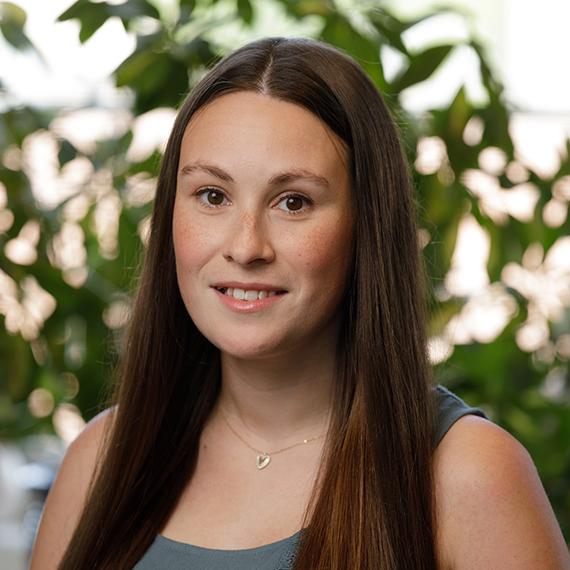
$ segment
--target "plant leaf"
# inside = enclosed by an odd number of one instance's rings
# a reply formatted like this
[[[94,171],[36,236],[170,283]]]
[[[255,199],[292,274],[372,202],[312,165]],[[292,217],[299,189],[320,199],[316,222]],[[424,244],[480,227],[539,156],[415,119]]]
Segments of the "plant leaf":
[[[400,92],[406,88],[419,83],[429,78],[453,49],[454,45],[442,45],[429,48],[424,51],[412,56],[408,68],[404,71],[392,81],[392,87],[396,92]]]

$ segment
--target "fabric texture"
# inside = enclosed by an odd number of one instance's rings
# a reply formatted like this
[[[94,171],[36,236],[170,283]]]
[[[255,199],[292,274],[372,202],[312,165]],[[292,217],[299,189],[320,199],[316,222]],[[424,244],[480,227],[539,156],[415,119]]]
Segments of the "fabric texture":
[[[207,548],[175,541],[158,534],[147,551],[135,566],[133,570],[285,570],[292,568],[297,546],[302,530],[298,530],[293,536],[255,548],[235,550],[224,550]],[[435,388],[437,400],[437,426],[434,442],[434,448],[436,447],[453,424],[464,415],[471,414],[489,419],[482,409],[470,406],[450,390],[439,384]]]

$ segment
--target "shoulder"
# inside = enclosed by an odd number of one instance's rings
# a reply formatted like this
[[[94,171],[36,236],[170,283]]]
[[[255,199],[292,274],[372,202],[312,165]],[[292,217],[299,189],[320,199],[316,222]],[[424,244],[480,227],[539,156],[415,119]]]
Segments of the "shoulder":
[[[563,537],[531,457],[523,445],[504,429],[490,421],[474,415],[466,415],[455,422],[434,452],[434,468],[437,508],[437,550],[443,570],[469,570],[477,568],[494,568],[522,570],[540,568],[556,570],[570,570],[570,560]]]
[[[112,407],[100,412],[88,422],[82,431],[68,447],[45,502],[35,539],[31,557],[30,570],[57,568],[77,523],[100,450],[100,445],[106,428],[114,415]]]

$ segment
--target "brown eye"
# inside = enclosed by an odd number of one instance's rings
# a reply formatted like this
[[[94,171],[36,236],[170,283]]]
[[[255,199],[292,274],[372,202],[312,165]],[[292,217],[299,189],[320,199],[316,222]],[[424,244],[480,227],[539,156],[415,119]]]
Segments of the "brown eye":
[[[220,191],[214,188],[205,188],[196,193],[196,195],[201,205],[207,208],[221,206],[223,202],[224,198],[224,194]],[[204,201],[203,196],[206,196],[206,201]]]
[[[215,190],[207,190],[209,198],[208,200],[211,204],[215,205],[219,205],[223,202],[223,197],[221,193]]]
[[[298,196],[291,196],[286,199],[286,204],[289,209],[293,211],[297,211],[303,207],[302,199]]]
[[[301,195],[294,194],[290,194],[283,197],[280,202],[281,203],[285,204],[286,207],[285,212],[291,215],[296,215],[300,214],[305,213],[312,204],[312,201],[305,197]],[[309,206],[304,206],[305,202]]]

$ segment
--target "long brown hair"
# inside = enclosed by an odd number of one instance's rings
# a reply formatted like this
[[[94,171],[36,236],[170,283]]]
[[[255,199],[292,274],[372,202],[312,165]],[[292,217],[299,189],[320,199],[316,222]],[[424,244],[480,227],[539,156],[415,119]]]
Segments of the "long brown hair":
[[[222,94],[245,90],[258,92],[305,107],[326,123],[346,144],[349,156],[352,207],[355,214],[352,265],[342,307],[343,320],[338,342],[333,417],[324,449],[323,461],[305,517],[294,568],[300,570],[395,569],[435,569],[435,513],[432,465],[434,423],[433,382],[426,347],[426,274],[417,235],[416,211],[410,175],[395,122],[373,82],[353,59],[334,47],[312,39],[271,37],[253,41],[224,58],[194,87],[180,109],[165,151],[158,182],[149,241],[114,391],[107,405],[114,406],[101,460],[92,479],[84,509],[61,564],[60,569],[132,568],[166,523],[196,466],[200,433],[217,397],[221,386],[219,351],[197,330],[182,301],[176,278],[171,226],[181,139],[194,112]]]

